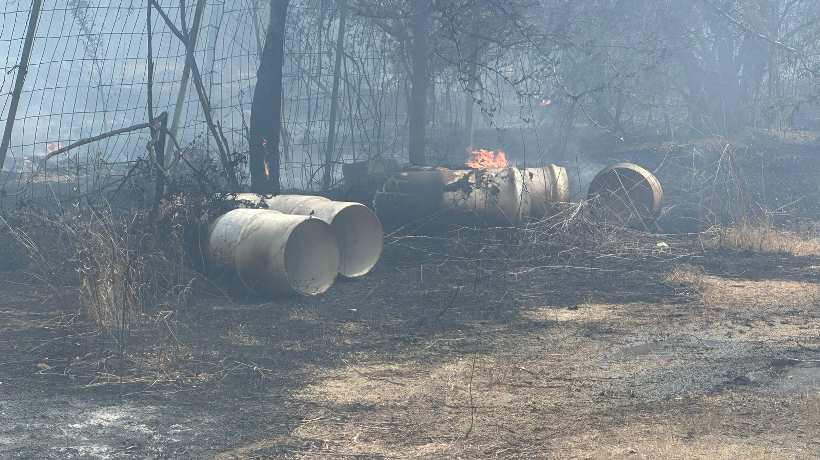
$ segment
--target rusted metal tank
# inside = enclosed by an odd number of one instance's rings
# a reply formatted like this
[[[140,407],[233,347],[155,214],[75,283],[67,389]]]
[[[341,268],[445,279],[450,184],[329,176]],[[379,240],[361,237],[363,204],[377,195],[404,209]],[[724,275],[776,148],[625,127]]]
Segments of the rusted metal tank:
[[[496,225],[516,225],[529,218],[539,219],[549,215],[555,204],[569,201],[569,185],[567,171],[562,167],[551,164],[541,168],[520,169],[513,167],[481,169],[412,168],[390,177],[375,200],[377,211],[381,217],[395,223],[398,219],[405,222],[440,213],[445,220],[461,217]]]
[[[487,222],[500,225],[517,224],[527,217],[529,210],[529,202],[525,198],[523,173],[519,169],[511,167],[495,169],[479,169],[468,171],[460,176],[454,172],[453,176],[454,180],[445,185],[445,191],[443,195],[443,208],[475,217]]]
[[[663,198],[663,191],[660,183],[656,177],[646,169],[633,163],[618,163],[607,168],[597,174],[590,184],[588,192],[588,198],[591,203],[593,215],[602,221],[616,225],[641,229],[649,229],[660,214]]]
[[[425,218],[442,210],[444,187],[448,181],[449,171],[442,168],[428,167],[411,167],[398,172],[387,179],[382,188],[374,197],[374,206],[377,214],[382,222],[389,227],[396,227]]]

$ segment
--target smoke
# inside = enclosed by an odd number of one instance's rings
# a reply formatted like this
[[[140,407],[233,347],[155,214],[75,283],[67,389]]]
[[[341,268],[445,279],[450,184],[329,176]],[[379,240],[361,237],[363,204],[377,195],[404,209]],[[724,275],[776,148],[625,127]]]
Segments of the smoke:
[[[577,200],[586,196],[588,186],[598,172],[610,165],[603,163],[583,158],[577,157],[575,159],[566,163],[565,166],[569,175],[570,190],[572,199]]]

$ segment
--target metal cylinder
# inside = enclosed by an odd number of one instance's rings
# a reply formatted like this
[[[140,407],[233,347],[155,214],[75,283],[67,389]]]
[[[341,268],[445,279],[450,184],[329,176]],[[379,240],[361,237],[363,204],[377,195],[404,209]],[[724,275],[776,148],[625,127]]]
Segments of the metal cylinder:
[[[360,277],[368,274],[382,256],[384,235],[382,225],[377,216],[367,207],[359,203],[333,201],[323,197],[299,195],[280,195],[263,199],[269,209],[289,214],[315,217],[329,224],[337,238],[341,259],[339,273],[343,276],[350,278]]]
[[[515,167],[494,169],[480,169],[471,171],[466,179],[466,186],[444,191],[443,207],[457,212],[470,214],[492,223],[503,224],[519,224],[529,211],[527,201],[522,199],[524,195],[524,185],[522,172]]]
[[[387,179],[380,190],[374,197],[374,208],[381,222],[390,227],[399,227],[413,222],[424,221],[429,216],[440,212],[442,205],[442,199],[448,171],[441,168],[425,167],[410,167],[394,174]]]
[[[533,168],[527,168],[522,171],[525,190],[525,199],[528,203],[528,214],[530,218],[539,219],[552,214],[555,204],[569,202],[570,196],[568,175],[566,168],[551,164],[543,167]]]
[[[383,191],[376,196],[377,208],[382,216],[405,216],[419,217],[444,211],[456,216],[467,217],[469,221],[479,220],[486,223],[504,225],[516,225],[528,218],[542,218],[551,213],[555,204],[569,201],[569,183],[566,168],[554,165],[548,165],[542,168],[531,168],[520,170],[514,167],[482,169],[419,168],[405,171],[394,176],[386,182]]]
[[[663,192],[660,182],[653,174],[641,166],[630,163],[618,163],[607,168],[597,174],[590,184],[588,192],[588,197],[591,202],[594,215],[601,220],[621,226],[648,229],[659,215],[661,211]]]
[[[208,239],[208,263],[213,270],[234,274],[247,288],[266,295],[291,294],[316,295],[324,292],[331,287],[338,272],[340,257],[336,239],[330,226],[320,219],[286,214],[264,209],[235,209],[216,219],[211,227]]]

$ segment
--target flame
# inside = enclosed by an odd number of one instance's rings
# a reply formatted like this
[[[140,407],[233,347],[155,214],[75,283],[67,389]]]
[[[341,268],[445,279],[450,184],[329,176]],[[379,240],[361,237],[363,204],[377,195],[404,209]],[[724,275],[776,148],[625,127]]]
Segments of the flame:
[[[47,143],[46,148],[46,154],[50,154],[62,148],[62,144],[58,142],[53,142],[55,143]]]
[[[507,167],[508,163],[504,152],[500,150],[496,152],[491,150],[481,149],[471,151],[472,157],[466,162],[466,166],[475,169],[481,169],[502,168]]]
[[[270,177],[270,169],[267,160],[265,160],[264,163],[264,171],[265,177]]]

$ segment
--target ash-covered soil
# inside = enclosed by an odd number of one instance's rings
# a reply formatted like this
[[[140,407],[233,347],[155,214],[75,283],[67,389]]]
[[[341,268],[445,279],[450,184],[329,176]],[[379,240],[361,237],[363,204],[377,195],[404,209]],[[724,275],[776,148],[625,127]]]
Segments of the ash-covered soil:
[[[602,458],[802,458],[820,455],[820,285],[820,255],[762,254],[713,247],[706,236],[664,236],[627,233],[618,238],[618,249],[592,256],[567,256],[566,263],[523,264],[477,257],[472,259],[433,238],[392,239],[376,272],[362,280],[341,282],[324,296],[268,302],[232,299],[215,295],[196,296],[187,310],[169,314],[120,356],[113,346],[78,315],[77,301],[42,288],[18,272],[5,272],[0,320],[0,458],[340,458],[528,458],[551,457]]]

